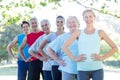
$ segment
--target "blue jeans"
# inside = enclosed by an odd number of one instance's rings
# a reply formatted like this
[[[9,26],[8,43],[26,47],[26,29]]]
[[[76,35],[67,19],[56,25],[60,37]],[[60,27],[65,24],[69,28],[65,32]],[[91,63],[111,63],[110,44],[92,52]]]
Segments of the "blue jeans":
[[[78,71],[78,80],[90,80],[92,77],[92,80],[103,80],[104,74],[104,73],[103,69],[98,69],[100,70],[90,71]]]
[[[51,71],[45,71],[44,69],[43,73],[44,77],[44,80],[52,80],[52,78]]]
[[[58,70],[58,67],[60,66],[54,65],[52,67],[52,76],[53,80],[62,80],[61,77],[62,79],[62,75],[61,71]]]
[[[29,62],[21,61],[20,60],[16,63],[18,63],[18,80],[26,80],[27,73],[29,65]]]
[[[77,74],[73,74],[62,71],[62,80],[77,80]]]

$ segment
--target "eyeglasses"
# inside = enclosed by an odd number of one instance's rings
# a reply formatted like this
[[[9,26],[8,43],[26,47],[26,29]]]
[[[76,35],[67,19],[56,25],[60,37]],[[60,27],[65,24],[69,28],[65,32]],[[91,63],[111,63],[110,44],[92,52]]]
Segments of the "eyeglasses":
[[[43,27],[45,26],[45,27],[49,25],[47,24],[45,24],[43,25],[40,26]]]

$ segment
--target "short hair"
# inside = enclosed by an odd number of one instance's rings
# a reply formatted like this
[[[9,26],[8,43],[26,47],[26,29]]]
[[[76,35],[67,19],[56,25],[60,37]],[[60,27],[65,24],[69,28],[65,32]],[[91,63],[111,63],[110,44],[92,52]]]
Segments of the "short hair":
[[[83,11],[82,16],[86,15],[85,14],[85,13],[90,12],[94,15],[95,18],[96,16],[92,9],[85,9],[87,10]]]
[[[50,27],[51,25],[48,19],[44,19],[41,21],[41,25],[43,22],[46,22]]]
[[[75,16],[70,16],[67,18],[66,25],[68,28],[68,23],[70,19],[75,19],[77,21],[78,25],[80,25],[78,18]],[[78,26],[78,27],[79,27],[80,26]]]
[[[35,18],[31,18],[30,21],[33,20],[37,20],[38,22],[37,18],[33,17]]]
[[[29,22],[25,21],[22,21],[21,26],[21,28],[23,28],[23,24],[28,24],[29,28],[30,26]]]
[[[58,18],[62,18],[65,22],[65,18],[62,16],[60,15],[56,17],[56,21]]]

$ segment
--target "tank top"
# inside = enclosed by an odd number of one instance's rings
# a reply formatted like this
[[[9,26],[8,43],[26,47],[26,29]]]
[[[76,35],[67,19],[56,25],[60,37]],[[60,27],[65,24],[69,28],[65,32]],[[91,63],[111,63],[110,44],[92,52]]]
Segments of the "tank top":
[[[17,36],[18,40],[18,47],[19,49],[21,45],[25,36],[27,35],[24,34],[20,34]],[[27,59],[28,58],[30,57],[30,56],[28,52],[29,47],[28,44],[26,44],[23,50],[23,52]],[[20,56],[20,52],[18,52],[19,59],[17,59],[23,61],[22,57]]]
[[[98,54],[99,54],[100,50],[100,46],[101,40],[99,36],[99,30],[95,30],[95,32],[91,34],[87,34],[83,31],[85,30],[81,30],[80,37],[79,35],[78,45],[79,55],[82,54],[86,54],[87,59],[83,62],[77,62],[77,70],[86,71],[90,71],[95,70],[102,69],[102,62],[100,61],[94,61],[92,58],[91,60],[91,55],[95,53]]]

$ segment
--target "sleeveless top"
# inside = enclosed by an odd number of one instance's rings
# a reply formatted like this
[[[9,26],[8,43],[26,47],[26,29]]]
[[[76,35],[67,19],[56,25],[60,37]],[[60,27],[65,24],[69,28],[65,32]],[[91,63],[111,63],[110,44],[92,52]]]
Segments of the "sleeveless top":
[[[82,54],[86,54],[87,59],[83,62],[77,62],[77,70],[84,71],[90,71],[95,70],[102,69],[102,62],[100,61],[94,61],[92,58],[91,60],[91,55],[94,54],[99,54],[100,50],[100,44],[101,40],[99,36],[99,30],[95,30],[95,32],[91,34],[87,34],[83,31],[85,30],[81,30],[81,31],[78,42],[79,55]]]
[[[18,47],[19,49],[21,45],[25,36],[27,35],[24,34],[20,34],[17,36],[18,40]],[[23,50],[23,52],[26,57],[27,58],[31,57],[30,56],[28,52],[29,47],[27,43],[27,46],[26,44]],[[20,52],[18,52],[18,56],[21,57],[18,59],[23,61],[22,57],[20,56]]]

